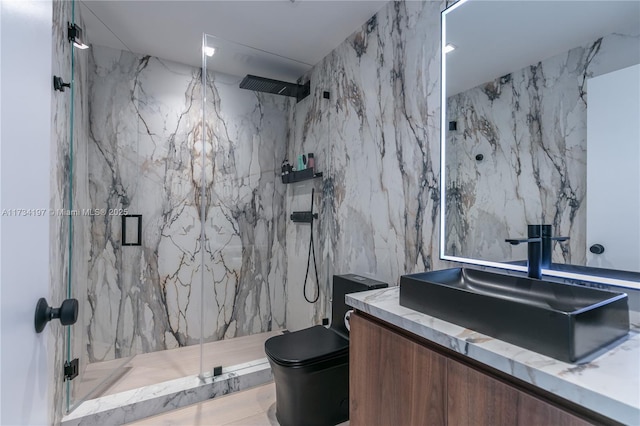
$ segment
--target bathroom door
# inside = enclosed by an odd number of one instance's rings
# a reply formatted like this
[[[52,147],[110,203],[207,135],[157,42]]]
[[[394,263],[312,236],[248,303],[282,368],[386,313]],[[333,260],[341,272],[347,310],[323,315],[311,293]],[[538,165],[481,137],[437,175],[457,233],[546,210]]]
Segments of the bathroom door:
[[[640,272],[640,124],[638,120],[640,116],[640,64],[590,79],[587,84],[588,97],[587,124],[587,264],[589,266]],[[588,249],[595,244],[601,244],[605,249],[602,254],[593,254]]]

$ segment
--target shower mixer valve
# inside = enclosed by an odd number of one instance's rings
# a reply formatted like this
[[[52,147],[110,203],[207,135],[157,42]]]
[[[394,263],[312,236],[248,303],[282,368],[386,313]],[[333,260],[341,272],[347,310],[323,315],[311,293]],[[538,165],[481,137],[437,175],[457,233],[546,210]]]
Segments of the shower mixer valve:
[[[297,212],[293,212],[290,216],[290,217],[293,222],[308,223],[312,223],[313,219],[318,219],[318,215],[316,212],[315,214],[310,211],[299,211]]]

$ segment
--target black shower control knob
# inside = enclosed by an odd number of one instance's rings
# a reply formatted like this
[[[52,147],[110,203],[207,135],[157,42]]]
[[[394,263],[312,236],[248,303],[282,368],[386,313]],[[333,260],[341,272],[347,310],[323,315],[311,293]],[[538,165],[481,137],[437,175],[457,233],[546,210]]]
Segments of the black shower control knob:
[[[602,254],[605,250],[604,246],[600,244],[593,244],[589,249],[590,252],[594,254]]]

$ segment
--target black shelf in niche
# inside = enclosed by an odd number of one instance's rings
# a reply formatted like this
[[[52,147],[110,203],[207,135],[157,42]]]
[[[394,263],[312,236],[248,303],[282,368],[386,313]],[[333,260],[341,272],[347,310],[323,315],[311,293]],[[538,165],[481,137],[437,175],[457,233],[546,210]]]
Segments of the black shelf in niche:
[[[285,184],[295,183],[307,180],[318,178],[323,176],[323,172],[315,172],[313,168],[308,168],[303,170],[297,171],[292,171],[286,175],[282,175],[282,182]]]

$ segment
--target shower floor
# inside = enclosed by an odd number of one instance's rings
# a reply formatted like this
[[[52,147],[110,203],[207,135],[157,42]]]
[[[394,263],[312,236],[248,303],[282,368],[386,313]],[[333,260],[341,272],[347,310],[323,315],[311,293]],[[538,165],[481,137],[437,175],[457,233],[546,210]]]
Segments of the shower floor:
[[[79,384],[79,395],[85,395],[92,390],[87,400],[159,383],[191,375],[196,375],[200,373],[200,345],[184,347],[137,355],[130,359],[117,373],[113,371],[122,364],[123,360],[114,360],[90,364],[86,369]],[[216,366],[226,367],[240,364],[265,357],[264,348],[264,343],[268,338],[282,333],[282,330],[269,332],[203,344],[204,364],[204,370],[211,370]],[[99,383],[103,383],[98,388],[92,391]]]

